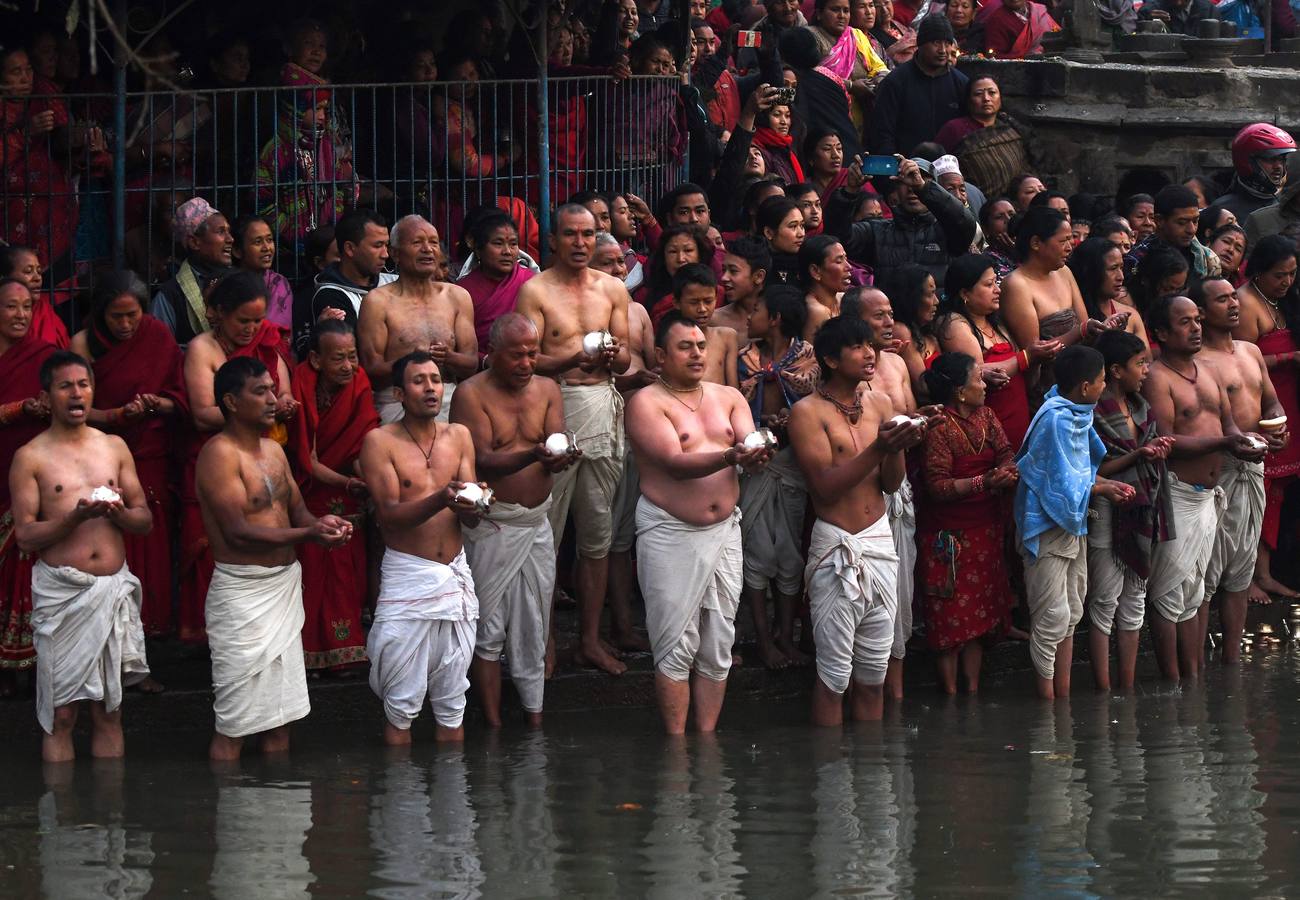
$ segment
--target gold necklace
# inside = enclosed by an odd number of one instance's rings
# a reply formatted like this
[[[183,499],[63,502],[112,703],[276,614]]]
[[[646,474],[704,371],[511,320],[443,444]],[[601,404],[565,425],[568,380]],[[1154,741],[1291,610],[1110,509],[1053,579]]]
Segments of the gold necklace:
[[[697,412],[702,405],[704,392],[704,388],[702,383],[692,388],[686,389],[682,389],[674,387],[670,384],[660,375],[658,381],[670,394],[673,398],[692,413]],[[685,400],[682,400],[679,394],[693,394],[698,390],[700,393],[700,401],[695,407],[691,407]]]

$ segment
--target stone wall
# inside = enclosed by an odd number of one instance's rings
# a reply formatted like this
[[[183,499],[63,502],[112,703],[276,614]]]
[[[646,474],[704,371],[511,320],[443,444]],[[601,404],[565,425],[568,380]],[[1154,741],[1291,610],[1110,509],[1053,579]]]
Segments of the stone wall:
[[[1286,69],[1246,68],[1207,69],[1178,66],[1144,66],[1120,64],[1085,64],[1055,59],[1036,61],[967,60],[960,67],[967,75],[988,74],[999,80],[1005,111],[1033,128],[1044,154],[1043,171],[1056,175],[1056,188],[1065,192],[1085,191],[1110,197],[1126,172],[1150,169],[1178,182],[1193,174],[1231,169],[1229,142],[1239,127],[1254,122],[1270,122],[1300,135],[1300,72]]]

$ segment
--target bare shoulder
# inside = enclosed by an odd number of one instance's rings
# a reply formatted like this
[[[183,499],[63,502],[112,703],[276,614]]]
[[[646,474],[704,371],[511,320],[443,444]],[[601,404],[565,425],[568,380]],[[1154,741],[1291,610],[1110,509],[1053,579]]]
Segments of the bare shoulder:
[[[648,312],[641,303],[633,302],[628,303],[629,323],[631,325],[638,326],[644,328],[652,328],[652,323]]]
[[[220,465],[238,456],[238,450],[230,440],[223,434],[219,432],[206,442],[199,454],[196,461],[196,466],[201,470],[210,467]]]
[[[559,385],[553,378],[534,376],[529,386],[537,398],[556,403],[563,403]]]
[[[639,417],[648,415],[663,408],[662,397],[658,396],[662,392],[643,389],[635,392],[627,401],[626,412],[631,416]]]
[[[704,382],[705,396],[708,400],[725,404],[730,408],[738,406],[748,406],[743,396],[737,388],[726,385],[709,382]],[[734,331],[732,333],[734,340]]]
[[[103,448],[105,453],[111,453],[122,457],[131,458],[130,448],[123,438],[117,435],[106,433],[97,429],[92,429],[96,434],[96,442]]]
[[[480,371],[459,383],[452,399],[453,404],[460,397],[478,399],[481,393],[489,373],[485,371]]]
[[[1239,352],[1243,352],[1254,361],[1258,362],[1261,366],[1265,364],[1262,352],[1255,343],[1249,341],[1239,340],[1234,340],[1234,347]]]
[[[88,331],[84,329],[75,333],[70,340],[69,350],[89,359]]]
[[[196,363],[210,364],[219,359],[224,355],[214,336],[209,332],[204,332],[190,341],[186,351],[186,361],[192,360]]]
[[[397,282],[390,282],[390,283],[378,286],[365,294],[362,301],[362,307],[369,303],[373,303],[382,306],[391,296],[393,292],[393,285]]]
[[[796,425],[800,422],[809,423],[821,419],[826,401],[814,391],[795,402],[791,408],[791,424]]]
[[[864,396],[865,401],[864,408],[872,408],[882,419],[893,415],[895,411],[894,405],[892,400],[886,392],[882,391],[867,392]]]
[[[386,424],[374,429],[367,433],[363,441],[363,451],[369,449],[375,451],[381,450],[389,446],[396,437],[398,425],[394,424]]]
[[[260,444],[260,451],[264,456],[277,461],[286,468],[288,467],[288,461],[283,446],[277,442],[269,438],[262,438]]]
[[[14,455],[11,467],[11,474],[15,472],[22,472],[26,474],[34,473],[42,459],[48,458],[50,453],[48,432],[42,432],[19,448]]]
[[[443,295],[453,300],[458,307],[467,307],[472,308],[472,299],[468,291],[459,285],[447,283],[443,283],[440,285]]]
[[[544,272],[528,280],[521,285],[516,296],[516,311],[523,313],[528,309],[542,309],[546,295],[546,288],[548,272]]]
[[[942,341],[951,340],[969,335],[973,336],[974,332],[970,324],[963,316],[953,313],[949,313],[938,318],[935,324],[935,334]],[[896,324],[895,328],[896,334],[899,328]],[[883,357],[889,354],[878,354]]]
[[[709,332],[717,338],[721,343],[735,345],[737,338],[737,332],[735,328],[725,325],[715,325],[709,327]]]

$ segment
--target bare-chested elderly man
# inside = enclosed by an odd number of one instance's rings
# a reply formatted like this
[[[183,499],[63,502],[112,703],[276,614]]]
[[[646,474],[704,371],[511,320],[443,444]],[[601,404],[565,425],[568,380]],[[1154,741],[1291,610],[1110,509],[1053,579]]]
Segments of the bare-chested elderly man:
[[[554,474],[575,463],[582,451],[547,447],[547,439],[565,432],[562,402],[556,382],[534,376],[541,340],[530,318],[509,312],[494,322],[489,335],[488,369],[463,382],[453,402],[451,421],[467,427],[474,445],[476,469],[496,493],[484,523],[463,533],[480,609],[475,650],[471,673],[491,728],[501,725],[501,654],[506,651],[512,678],[531,727],[541,725],[545,676],[545,661],[556,566],[553,536],[548,518]]]
[[[66,350],[49,355],[40,368],[41,396],[50,404],[51,426],[18,451],[9,474],[16,540],[22,552],[41,555],[32,575],[32,622],[37,659],[37,717],[44,731],[42,757],[48,763],[74,759],[72,735],[81,701],[91,701],[93,727],[92,754],[97,757],[121,757],[124,753],[120,708],[123,686],[143,680],[148,674],[141,616],[141,582],[127,569],[123,533],[148,534],[153,523],[127,444],[86,425],[95,385],[89,362]]]
[[[755,428],[746,399],[734,388],[704,381],[708,354],[705,336],[699,325],[673,310],[656,327],[656,357],[661,367],[658,383],[635,394],[628,407],[628,432],[640,465],[642,496],[637,509],[638,578],[646,603],[647,624],[654,656],[656,694],[665,728],[669,734],[683,734],[692,704],[697,731],[713,732],[720,714],[732,659],[736,613],[743,582],[738,467],[759,468],[771,457],[767,446],[745,447],[744,440]]]
[[[401,218],[391,230],[391,250],[396,260],[398,279],[366,293],[361,305],[357,330],[361,362],[375,389],[375,404],[385,425],[401,419],[403,412],[392,377],[392,365],[395,360],[416,350],[429,352],[445,376],[442,421],[446,422],[455,379],[468,377],[479,369],[478,347],[474,326],[473,303],[467,291],[457,285],[436,281],[441,249],[438,231],[418,214]]]
[[[542,338],[536,373],[558,378],[567,426],[574,433],[583,458],[555,479],[550,517],[557,545],[572,507],[578,556],[577,591],[580,610],[580,644],[574,656],[577,663],[596,666],[612,674],[620,674],[627,668],[599,635],[608,578],[608,557],[612,534],[611,506],[620,480],[624,453],[623,400],[613,379],[630,366],[627,289],[617,278],[589,268],[595,249],[596,221],[587,208],[571,203],[558,208],[551,242],[554,265],[520,287],[515,310],[533,320]],[[606,333],[610,338],[593,355],[583,351],[584,335]]]

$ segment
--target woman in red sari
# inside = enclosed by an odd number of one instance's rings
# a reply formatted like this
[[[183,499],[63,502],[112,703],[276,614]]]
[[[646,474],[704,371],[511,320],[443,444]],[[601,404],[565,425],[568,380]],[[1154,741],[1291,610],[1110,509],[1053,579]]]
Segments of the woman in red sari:
[[[256,358],[266,366],[273,379],[278,400],[277,423],[268,436],[283,444],[288,439],[284,424],[295,415],[298,406],[291,394],[287,355],[280,329],[266,318],[267,305],[265,281],[251,272],[238,272],[220,280],[207,301],[214,328],[190,341],[184,359],[184,380],[191,420],[181,490],[182,512],[181,537],[179,635],[183,641],[198,643],[206,642],[205,600],[214,565],[195,490],[195,464],[203,445],[224,426],[224,417],[214,392],[214,373],[228,360],[242,355]]]
[[[518,230],[513,220],[503,212],[493,210],[477,217],[470,228],[470,239],[473,252],[470,260],[471,270],[457,282],[470,294],[473,303],[475,327],[480,353],[486,354],[489,342],[488,337],[493,322],[514,309],[518,291],[535,273],[520,256]]]
[[[133,272],[121,271],[100,276],[92,294],[92,312],[88,327],[72,337],[71,349],[92,362],[95,383],[94,406],[88,418],[92,426],[121,436],[130,448],[155,526],[147,535],[125,535],[127,564],[143,585],[142,620],[147,636],[164,636],[172,633],[172,542],[175,513],[174,490],[171,465],[175,427],[186,412],[181,350],[166,325],[144,312],[148,303],[147,288]]]
[[[48,404],[37,398],[41,391],[38,374],[40,365],[56,348],[31,334],[33,298],[26,284],[21,279],[0,279],[0,465],[7,474],[15,453],[45,427],[49,414]],[[10,696],[13,691],[13,672],[31,667],[35,661],[31,621],[31,580],[35,558],[19,551],[15,538],[7,475],[0,484],[0,696]]]
[[[50,298],[42,296],[43,271],[38,254],[29,247],[13,245],[0,248],[0,278],[15,277],[26,282],[35,300],[31,328],[34,336],[61,349],[69,348],[69,336],[67,327],[54,311]]]
[[[1294,294],[1297,270],[1296,242],[1279,234],[1263,238],[1253,249],[1246,265],[1247,282],[1236,292],[1241,305],[1239,324],[1233,331],[1233,338],[1256,343],[1264,357],[1274,388],[1290,422],[1300,422],[1300,370],[1296,369],[1299,355],[1300,313]],[[1294,441],[1279,453],[1270,453],[1265,460],[1266,504],[1251,600],[1267,600],[1267,594],[1296,599],[1300,594],[1278,581],[1271,573],[1271,555],[1278,545],[1284,492],[1300,472],[1300,442]]]
[[[1011,447],[995,414],[984,405],[985,387],[978,362],[967,353],[943,353],[924,375],[931,399],[943,404],[942,423],[929,429],[924,442],[923,482],[930,501],[917,507],[918,587],[923,593],[928,645],[939,654],[937,663],[942,689],[949,694],[957,693],[959,663],[969,693],[977,693],[985,638],[996,634],[1014,602],[1004,563],[1004,522],[1001,493],[1013,489],[1018,476]]]
[[[364,437],[380,423],[372,398],[370,382],[358,362],[355,336],[345,323],[333,319],[314,326],[310,356],[293,370],[292,391],[300,409],[290,425],[289,455],[306,507],[316,515],[347,516],[360,531],[366,487],[357,474],[356,464]],[[360,612],[366,596],[366,540],[356,540],[337,548],[303,544],[296,549],[302,567],[305,620],[302,637],[306,668],[339,670],[367,659]]]

